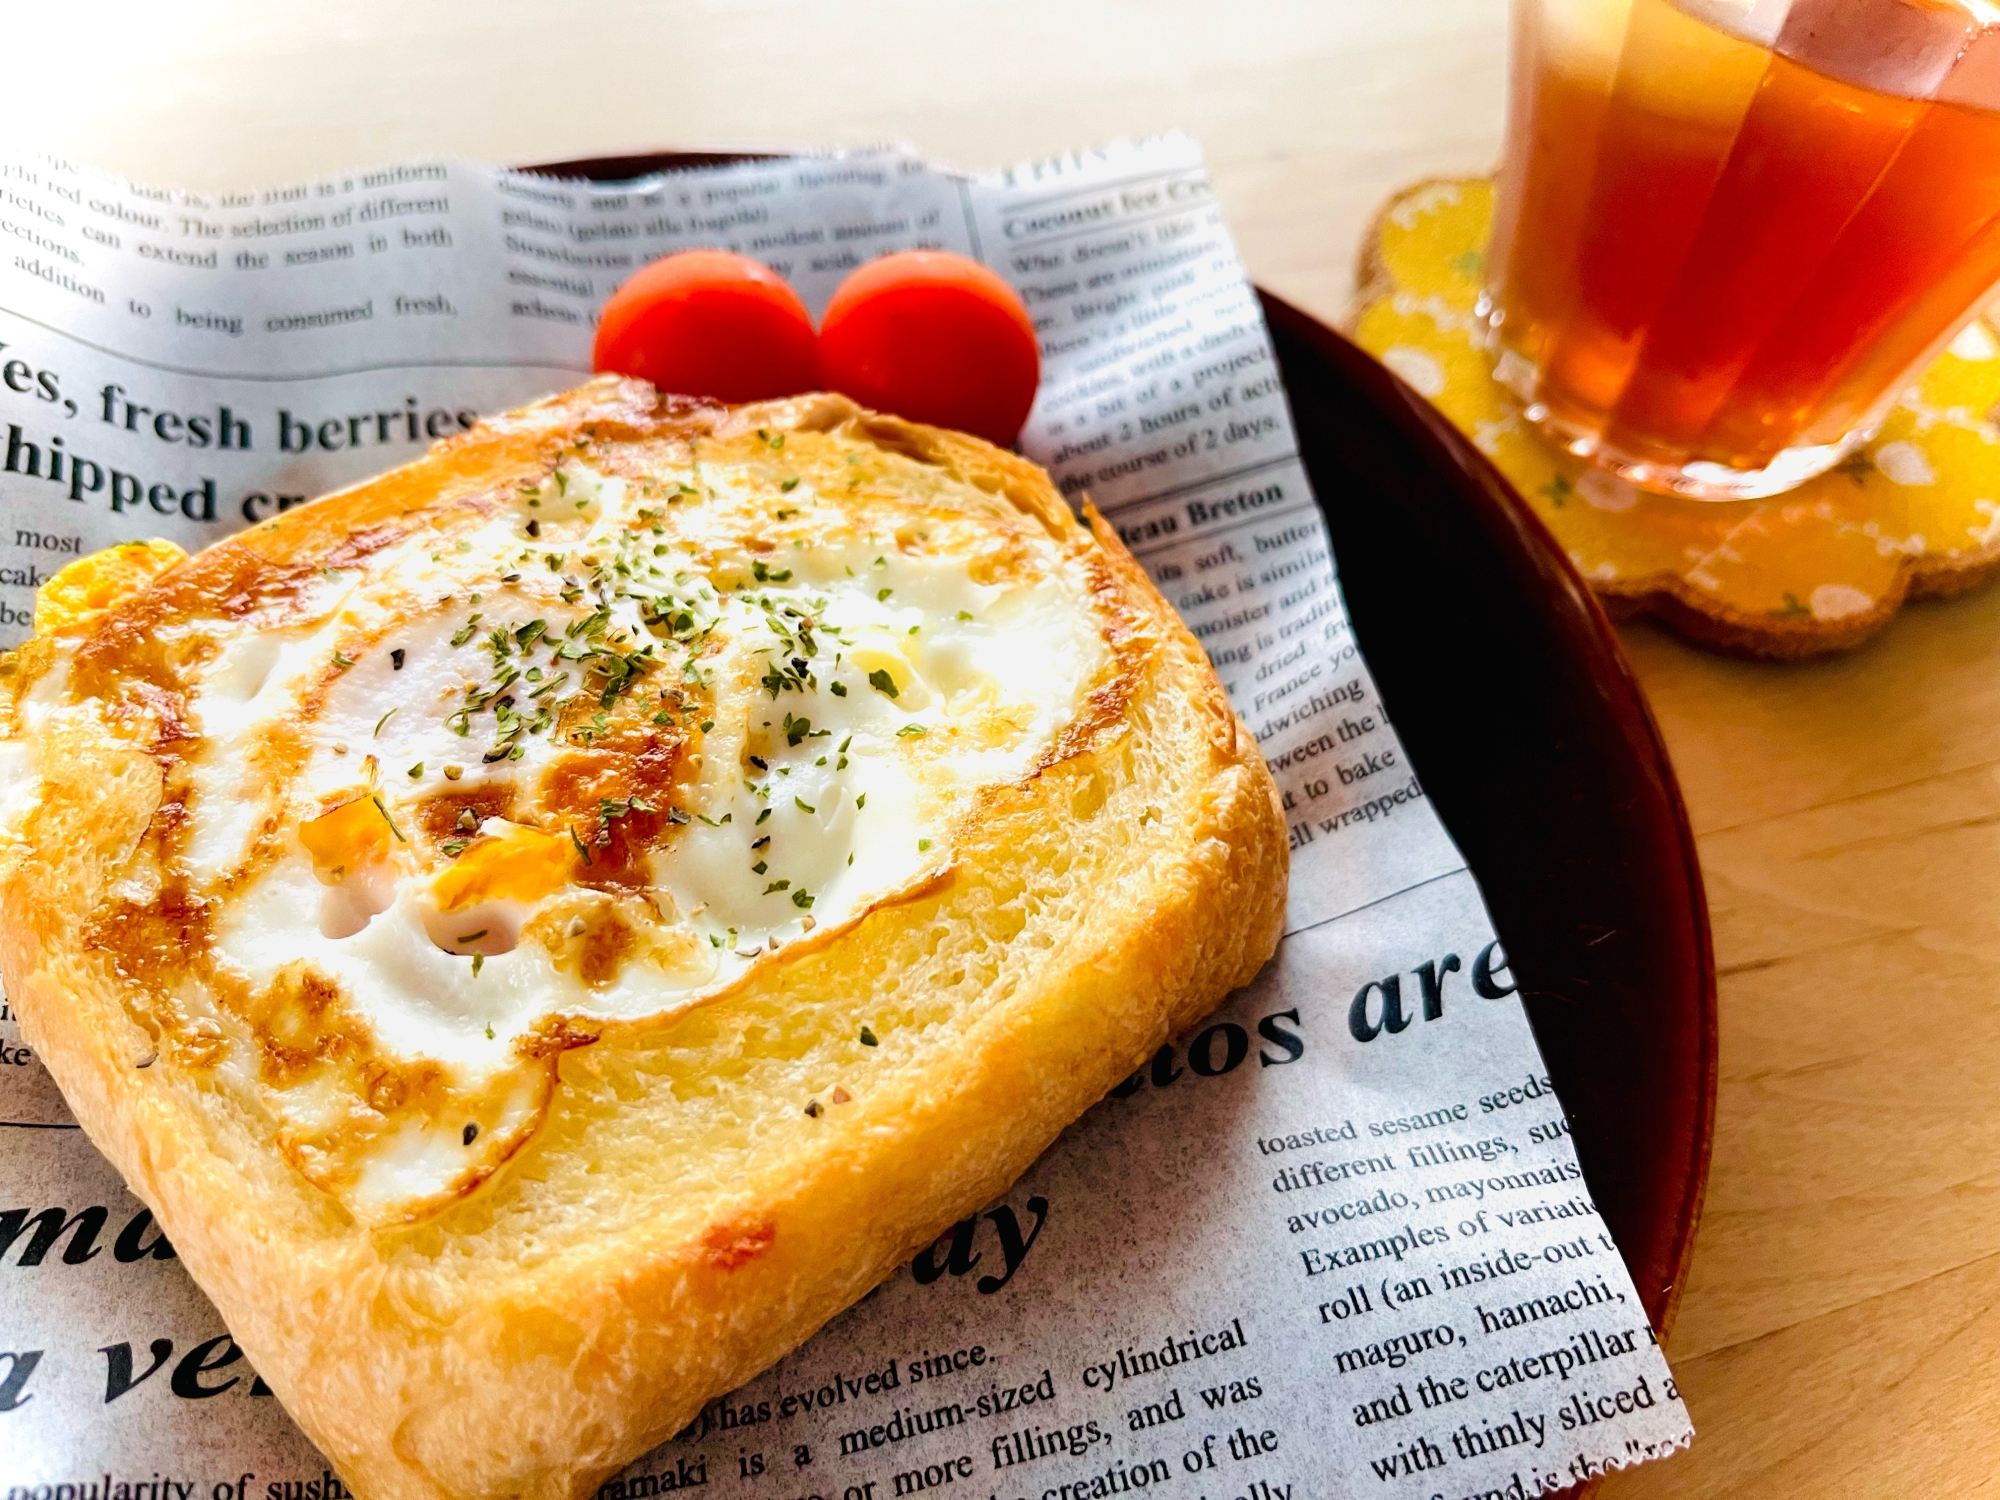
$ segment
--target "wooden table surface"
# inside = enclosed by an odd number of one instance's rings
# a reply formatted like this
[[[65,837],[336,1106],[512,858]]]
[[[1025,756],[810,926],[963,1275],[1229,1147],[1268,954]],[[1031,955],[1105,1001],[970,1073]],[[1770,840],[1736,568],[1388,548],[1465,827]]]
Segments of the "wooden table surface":
[[[1708,880],[1721,974],[1721,1100],[1709,1200],[1671,1353],[1700,1433],[1691,1453],[1611,1481],[1606,1497],[1972,1494],[2000,1482],[2000,870],[2000,591],[1917,607],[1863,653],[1814,665],[1777,668],[1716,659],[1643,625],[1624,636],[1664,727],[1688,799]],[[173,7],[119,1],[9,15],[8,134],[86,163],[185,188],[259,187],[417,154],[518,162],[672,146],[783,148],[906,141],[937,160],[983,168],[1179,124],[1202,139],[1246,261],[1259,281],[1331,319],[1344,312],[1356,237],[1387,191],[1417,175],[1488,168],[1496,154],[1505,87],[1503,0],[1209,0],[906,0],[902,3],[730,0],[672,4],[345,0],[334,6],[215,0]]]

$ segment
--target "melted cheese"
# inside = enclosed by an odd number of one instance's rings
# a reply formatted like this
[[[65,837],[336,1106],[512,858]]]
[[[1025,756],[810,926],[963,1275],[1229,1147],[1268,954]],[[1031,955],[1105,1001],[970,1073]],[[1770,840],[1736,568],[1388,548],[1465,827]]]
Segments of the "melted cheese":
[[[75,710],[61,707],[67,675],[60,665],[37,681],[18,706],[21,734],[0,740],[0,842],[21,838],[27,817],[42,800],[45,784],[40,763],[49,732],[59,719],[74,716]]]
[[[48,634],[75,626],[146,586],[153,578],[187,556],[185,550],[169,540],[154,539],[117,545],[79,558],[63,567],[38,590],[33,623],[37,634]]]
[[[1109,662],[1087,577],[1027,518],[881,498],[822,503],[809,484],[777,485],[767,462],[711,463],[641,485],[573,461],[455,529],[425,530],[357,568],[314,579],[292,625],[228,636],[197,681],[183,868],[194,893],[216,895],[215,959],[249,996],[270,1056],[262,1080],[294,1164],[370,1222],[413,1218],[482,1180],[536,1127],[552,1076],[544,1037],[664,1017],[724,991],[807,933],[847,923],[948,866],[956,830],[984,789],[1019,782],[1041,764]]]

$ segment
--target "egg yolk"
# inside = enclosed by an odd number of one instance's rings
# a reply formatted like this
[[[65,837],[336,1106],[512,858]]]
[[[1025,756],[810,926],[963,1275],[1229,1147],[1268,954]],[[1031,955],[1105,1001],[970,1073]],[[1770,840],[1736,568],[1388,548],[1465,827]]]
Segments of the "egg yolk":
[[[489,900],[504,899],[527,903],[554,894],[570,882],[578,850],[569,833],[553,834],[509,823],[471,846],[433,881],[433,897],[440,911],[459,911]]]
[[[386,811],[372,795],[363,795],[299,826],[299,839],[313,860],[316,877],[326,885],[340,884],[348,873],[387,860],[395,834]]]

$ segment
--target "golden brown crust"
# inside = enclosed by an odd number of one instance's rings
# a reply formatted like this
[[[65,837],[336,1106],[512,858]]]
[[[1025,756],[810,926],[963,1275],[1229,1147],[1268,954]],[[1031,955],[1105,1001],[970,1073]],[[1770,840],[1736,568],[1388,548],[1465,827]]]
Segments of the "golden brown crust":
[[[1273,782],[1195,642],[1101,520],[1088,518],[1101,597],[1116,602],[1117,683],[1026,784],[990,806],[946,873],[694,1014],[551,1051],[561,1081],[545,1128],[486,1189],[413,1230],[366,1230],[289,1167],[257,1109],[178,1056],[136,1067],[157,1046],[116,967],[84,937],[167,794],[151,745],[105,746],[101,736],[40,760],[46,786],[16,839],[0,839],[0,978],[85,1129],[153,1210],[259,1370],[360,1495],[377,1497],[580,1496],[821,1326],[947,1225],[1006,1187],[1061,1131],[1164,1040],[1253,976],[1277,944],[1288,853]],[[591,432],[642,445],[741,430],[836,431],[946,472],[1066,539],[1084,533],[1039,468],[985,444],[816,397],[736,411],[661,401],[635,382],[599,381],[452,439],[412,465],[283,516],[184,564],[202,588],[227,574],[250,610],[272,597],[261,582],[366,550],[372,541],[546,466],[550,451]],[[16,680],[48,670],[49,652],[34,646],[0,688],[0,734]],[[838,1085],[851,1101],[808,1119],[796,1101]],[[853,1039],[871,1021],[883,1045],[863,1049]],[[787,1138],[759,1131],[782,1110]],[[156,701],[134,710],[171,724]]]

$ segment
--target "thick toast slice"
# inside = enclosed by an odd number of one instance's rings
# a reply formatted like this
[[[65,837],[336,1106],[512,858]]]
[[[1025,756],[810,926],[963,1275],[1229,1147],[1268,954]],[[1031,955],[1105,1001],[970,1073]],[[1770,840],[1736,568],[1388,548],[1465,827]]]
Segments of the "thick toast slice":
[[[608,378],[487,423],[402,469],[303,507],[183,561],[135,551],[90,560],[47,592],[35,637],[0,663],[0,973],[24,1029],[88,1133],[152,1210],[262,1376],[358,1493],[371,1499],[583,1495],[857,1300],[945,1227],[1000,1192],[1110,1086],[1264,964],[1282,927],[1288,848],[1272,780],[1198,646],[1100,519],[1077,520],[1039,468],[974,439],[876,415],[831,395],[722,410]]]

